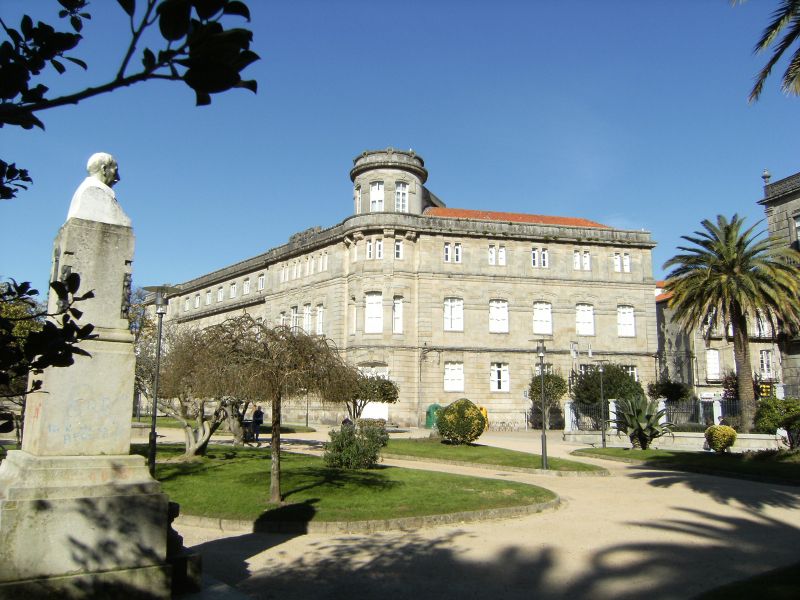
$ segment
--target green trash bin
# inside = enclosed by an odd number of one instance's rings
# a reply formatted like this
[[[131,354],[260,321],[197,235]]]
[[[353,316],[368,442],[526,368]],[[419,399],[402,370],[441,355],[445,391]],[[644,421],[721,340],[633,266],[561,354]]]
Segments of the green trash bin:
[[[436,426],[437,418],[437,412],[442,406],[438,404],[431,404],[426,411],[426,419],[425,428],[430,429]]]

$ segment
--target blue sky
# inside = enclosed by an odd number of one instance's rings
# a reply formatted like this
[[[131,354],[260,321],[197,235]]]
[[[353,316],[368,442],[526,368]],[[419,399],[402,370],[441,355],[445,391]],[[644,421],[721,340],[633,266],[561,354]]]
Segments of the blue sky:
[[[451,207],[577,216],[628,229],[647,229],[659,244],[653,253],[656,279],[683,236],[697,229],[702,219],[737,212],[753,223],[763,217],[761,171],[769,167],[774,181],[799,171],[800,100],[781,94],[776,72],[758,104],[746,103],[753,77],[767,58],[752,56],[752,48],[777,2],[756,0],[732,8],[727,0],[608,1],[439,0],[394,2],[359,0],[250,1],[255,50],[262,58],[244,72],[259,81],[258,95],[238,89],[215,97],[211,106],[196,108],[192,91],[178,83],[150,82],[41,114],[46,131],[0,130],[0,156],[31,170],[35,185],[14,200],[0,203],[0,276],[32,281],[43,290],[49,273],[52,239],[65,219],[72,193],[83,178],[86,159],[95,151],[109,151],[119,159],[122,180],[115,189],[136,230],[134,285],[178,283],[281,245],[293,233],[316,225],[331,226],[352,213],[352,192],[348,174],[353,158],[365,149],[412,148],[426,160],[429,188]],[[64,93],[112,78],[124,51],[127,23],[116,2],[94,0],[83,43],[72,53],[90,63],[87,75],[75,68],[45,81],[55,92]],[[56,1],[3,0],[0,16],[14,26],[25,9],[36,19],[56,22]]]

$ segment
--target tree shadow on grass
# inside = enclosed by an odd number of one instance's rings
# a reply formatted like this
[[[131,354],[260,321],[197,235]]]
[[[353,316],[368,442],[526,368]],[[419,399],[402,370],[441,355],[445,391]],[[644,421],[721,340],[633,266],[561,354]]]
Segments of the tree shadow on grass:
[[[643,466],[629,467],[637,471],[629,474],[631,478],[648,480],[649,484],[655,487],[664,488],[682,484],[687,486],[694,491],[709,495],[717,501],[726,505],[735,500],[751,509],[770,507],[797,508],[800,504],[800,495],[797,490],[791,491],[788,487],[767,483],[733,478],[679,471],[667,470]]]
[[[292,474],[296,477],[310,481],[284,490],[282,498],[287,499],[291,496],[320,487],[337,488],[357,487],[374,491],[383,491],[398,486],[398,482],[390,480],[382,471],[388,468],[380,466],[369,470],[343,470],[320,467],[310,467],[297,470]]]

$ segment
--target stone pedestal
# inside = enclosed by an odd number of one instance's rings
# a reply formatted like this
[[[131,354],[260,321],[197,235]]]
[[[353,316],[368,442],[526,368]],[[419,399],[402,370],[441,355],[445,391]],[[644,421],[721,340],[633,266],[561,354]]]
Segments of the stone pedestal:
[[[149,476],[144,457],[129,455],[135,358],[127,319],[134,240],[132,228],[72,218],[63,225],[55,241],[52,279],[62,279],[72,271],[81,274],[81,293],[93,289],[96,296],[75,306],[84,312],[81,323],[93,323],[98,338],[80,344],[92,357],[75,356],[75,364],[66,368],[50,368],[40,377],[43,389],[28,396],[22,451],[11,451],[0,467],[0,539],[3,543],[0,564],[0,598],[76,597],[87,598],[169,598],[170,578],[166,561],[169,499],[160,491],[160,484]],[[57,298],[51,293],[48,309],[55,311]]]

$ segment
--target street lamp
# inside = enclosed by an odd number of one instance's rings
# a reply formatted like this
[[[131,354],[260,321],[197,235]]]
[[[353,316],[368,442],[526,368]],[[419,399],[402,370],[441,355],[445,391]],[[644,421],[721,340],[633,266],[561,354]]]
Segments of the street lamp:
[[[606,416],[605,418],[606,410],[604,397],[603,380],[603,376],[604,368],[602,362],[598,366],[598,370],[600,374],[600,394],[601,416],[601,436],[602,448],[606,448]]]
[[[541,391],[542,426],[541,438],[542,450],[542,469],[548,470],[547,444],[546,433],[546,426],[545,413],[546,409],[545,402],[545,379],[544,360],[546,349],[543,340],[540,340],[537,345],[537,351],[539,358],[540,369]]]
[[[162,336],[162,323],[164,314],[166,314],[168,304],[167,299],[168,295],[177,292],[178,288],[172,287],[166,284],[159,286],[149,286],[142,288],[146,291],[155,293],[155,311],[157,315],[157,343],[152,405],[151,420],[151,428],[149,436],[148,459],[148,467],[151,476],[155,476],[156,442],[157,438],[156,429],[157,403],[159,380],[161,346]]]

